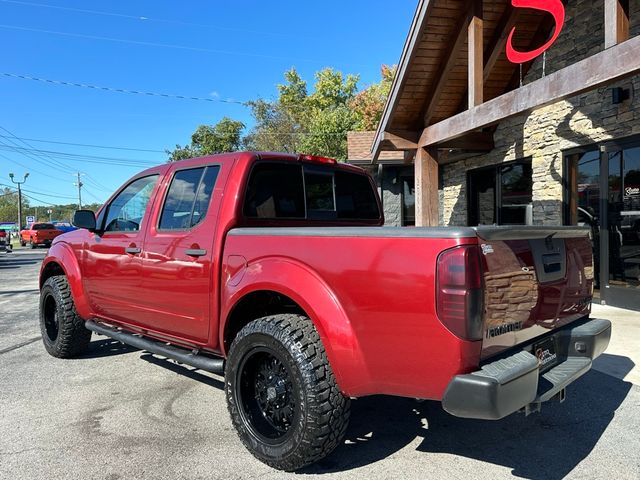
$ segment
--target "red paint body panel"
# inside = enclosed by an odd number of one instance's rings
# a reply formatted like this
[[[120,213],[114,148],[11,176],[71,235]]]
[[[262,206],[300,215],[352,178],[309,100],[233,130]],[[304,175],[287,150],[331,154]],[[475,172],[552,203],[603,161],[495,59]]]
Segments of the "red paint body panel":
[[[437,255],[443,250],[461,243],[459,239],[426,239],[422,238],[267,236],[258,237],[229,235],[224,255],[243,255],[247,260],[246,270],[238,286],[232,288],[227,282],[222,295],[222,319],[237,299],[252,290],[275,289],[297,301],[311,317],[321,334],[332,365],[336,365],[341,388],[349,395],[356,396],[379,393],[426,398],[440,398],[452,376],[478,365],[480,342],[464,342],[454,336],[439,321],[435,312],[435,264]]]
[[[251,292],[270,291],[289,297],[309,316],[316,326],[342,391],[349,396],[388,394],[440,400],[452,376],[477,369],[482,355],[483,341],[464,341],[450,332],[439,320],[435,310],[437,256],[443,251],[461,244],[479,244],[474,231],[456,237],[445,228],[422,238],[419,229],[402,229],[402,235],[390,235],[381,218],[358,221],[259,220],[243,218],[242,204],[251,167],[258,161],[314,162],[329,168],[365,174],[357,167],[287,154],[261,153],[234,153],[177,162],[149,169],[131,180],[153,174],[159,175],[139,232],[100,233],[78,230],[56,240],[42,266],[41,283],[60,266],[69,277],[79,314],[174,344],[225,355],[230,339],[225,337],[235,306]],[[175,171],[213,164],[221,166],[206,216],[199,224],[186,231],[160,231],[158,227],[164,200]],[[331,226],[368,227],[365,231],[354,227],[335,236]],[[197,248],[207,251],[203,256],[189,257],[184,250]],[[132,245],[141,250],[137,255],[124,253]],[[316,234],[307,228],[322,226]],[[301,227],[287,230],[265,227]],[[369,177],[372,191],[377,189]],[[106,214],[99,211],[98,221]]]

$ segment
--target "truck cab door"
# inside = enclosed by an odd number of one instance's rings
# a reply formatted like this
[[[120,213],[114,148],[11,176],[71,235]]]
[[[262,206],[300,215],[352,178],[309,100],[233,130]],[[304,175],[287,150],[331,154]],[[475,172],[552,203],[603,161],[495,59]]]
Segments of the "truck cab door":
[[[84,286],[90,300],[92,309],[101,317],[127,323],[133,321],[138,315],[138,289],[141,284],[142,261],[140,255],[144,244],[145,226],[149,216],[151,201],[154,197],[159,175],[154,174],[134,179],[123,188],[102,211],[98,219],[99,233],[90,233],[84,249],[84,258],[82,264],[82,274]]]
[[[150,227],[144,244],[142,285],[139,298],[146,303],[139,322],[146,330],[196,343],[204,343],[208,341],[210,317],[215,314],[217,302],[219,260],[214,249],[219,207],[222,196],[224,166],[220,164],[208,164],[200,166],[178,169],[174,171],[161,203],[157,207],[154,222]]]

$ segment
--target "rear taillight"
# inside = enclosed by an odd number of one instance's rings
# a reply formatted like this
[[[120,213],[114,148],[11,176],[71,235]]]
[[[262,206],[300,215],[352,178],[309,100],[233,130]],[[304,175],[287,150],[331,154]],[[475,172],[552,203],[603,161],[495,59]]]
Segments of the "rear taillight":
[[[437,313],[440,320],[454,335],[466,340],[482,340],[482,314],[483,308],[482,285],[480,258],[477,245],[467,245],[457,247],[444,251],[439,255],[437,263],[437,284],[436,299]]]

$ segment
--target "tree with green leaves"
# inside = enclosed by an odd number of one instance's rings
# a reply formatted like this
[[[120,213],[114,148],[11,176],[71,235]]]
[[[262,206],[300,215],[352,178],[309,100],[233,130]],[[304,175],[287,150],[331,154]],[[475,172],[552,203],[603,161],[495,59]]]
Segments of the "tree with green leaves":
[[[368,131],[375,130],[380,122],[386,101],[391,90],[392,85],[397,69],[395,66],[382,65],[381,70],[381,81],[371,85],[357,94],[350,102],[350,107],[357,112],[358,118],[357,130],[362,131]]]
[[[0,189],[0,222],[18,222],[18,193],[12,189],[8,188]],[[22,201],[23,215],[25,214],[26,210],[29,206],[29,199],[23,195]]]
[[[174,161],[201,156],[225,152],[236,151],[242,149],[244,144],[242,135],[245,125],[241,122],[225,117],[214,125],[200,125],[192,135],[190,144],[184,146],[176,145],[175,149],[171,151],[167,151],[170,157],[170,161]]]
[[[347,131],[375,130],[380,119],[395,73],[395,67],[383,66],[381,70],[382,80],[358,92],[358,76],[327,68],[316,72],[313,91],[309,91],[307,83],[294,68],[284,73],[284,83],[277,85],[278,97],[274,100],[257,99],[247,102],[255,121],[255,125],[246,136],[242,138],[243,124],[227,118],[212,126],[201,125],[193,135],[191,144],[182,147],[178,145],[175,150],[168,152],[171,160],[175,160],[225,151],[234,151],[244,148],[250,150],[314,154],[345,160],[347,156]]]

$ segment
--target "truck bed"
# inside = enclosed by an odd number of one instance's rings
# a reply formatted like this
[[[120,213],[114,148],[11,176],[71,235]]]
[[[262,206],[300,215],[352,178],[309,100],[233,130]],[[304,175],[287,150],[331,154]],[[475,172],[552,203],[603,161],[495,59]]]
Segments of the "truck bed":
[[[349,379],[345,384],[356,385],[352,394],[384,393],[425,398],[440,399],[452,375],[477,368],[481,360],[528,341],[574,320],[588,316],[593,276],[587,230],[573,228],[509,227],[447,227],[411,228],[369,227],[288,228],[237,228],[229,231],[224,253],[222,309],[224,317],[245,284],[258,281],[271,262],[277,264],[282,275],[289,275],[283,264],[295,265],[294,271],[308,272],[320,279],[326,290],[317,294],[330,296],[341,306],[358,340],[358,345],[351,347],[361,350],[364,366],[340,373]],[[440,252],[461,245],[477,245],[482,257],[484,292],[484,332],[482,341],[463,341],[442,326],[436,310],[436,265]],[[548,258],[540,250],[550,236],[553,251],[564,248],[566,263],[562,277],[536,274],[540,264],[533,257]],[[295,290],[302,287],[297,273],[280,279],[291,287],[285,294],[297,302],[305,301]],[[336,338],[340,332],[332,332],[330,338]]]

